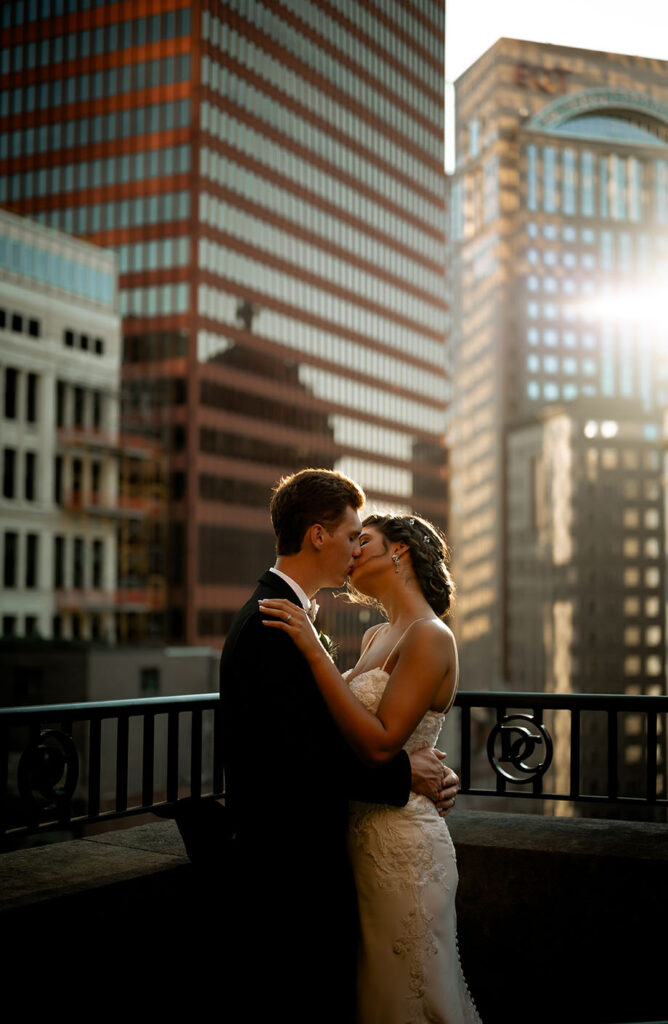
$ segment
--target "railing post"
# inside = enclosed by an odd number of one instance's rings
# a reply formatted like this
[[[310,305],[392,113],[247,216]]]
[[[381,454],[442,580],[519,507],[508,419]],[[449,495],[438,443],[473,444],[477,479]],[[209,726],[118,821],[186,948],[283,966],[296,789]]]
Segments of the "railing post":
[[[608,801],[612,801],[617,799],[618,791],[618,719],[616,710],[609,708],[607,712],[607,742],[608,748],[607,755],[608,795]]]
[[[89,730],[89,755],[88,778],[88,813],[91,818],[98,817],[100,810],[101,763],[101,719],[96,716],[91,718]]]
[[[121,713],[117,720],[116,780],[116,811],[125,811],[127,807],[128,762],[129,748],[129,715]]]
[[[142,804],[149,807],[153,802],[154,780],[155,725],[155,716],[152,712],[148,711],[144,714],[143,723],[142,754]]]
[[[462,706],[461,711],[461,720],[460,727],[461,731],[460,744],[460,749],[461,753],[460,760],[460,791],[465,793],[469,790],[471,782],[471,706],[467,703]]]
[[[570,722],[570,795],[571,799],[575,799],[579,796],[580,790],[580,710],[577,708],[572,708]]]

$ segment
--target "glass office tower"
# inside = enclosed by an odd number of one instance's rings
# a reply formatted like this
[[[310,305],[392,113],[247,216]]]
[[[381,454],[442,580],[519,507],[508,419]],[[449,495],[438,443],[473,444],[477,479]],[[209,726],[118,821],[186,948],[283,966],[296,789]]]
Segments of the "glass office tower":
[[[587,668],[610,630],[629,639],[613,680],[607,671],[607,686],[619,692],[631,685],[649,693],[664,685],[664,499],[656,480],[641,476],[658,472],[660,415],[668,402],[668,334],[657,304],[668,275],[668,88],[665,62],[502,38],[457,80],[457,168],[449,184],[448,282],[452,292],[452,329],[447,350],[455,386],[450,419],[452,453],[451,527],[457,558],[459,634],[463,673],[470,686],[540,690],[556,677],[548,662],[556,629],[555,608],[531,606],[529,579],[546,561],[579,598],[574,606],[568,687],[599,690],[604,680]],[[615,564],[616,591],[612,590],[600,541],[613,527],[617,531],[606,556]],[[602,564],[592,569],[592,543]],[[534,584],[544,594],[545,578]]]
[[[274,553],[266,512],[271,487],[281,475],[310,464],[335,468],[355,476],[378,506],[413,509],[445,525],[448,477],[443,437],[447,389],[444,355],[443,3],[438,0],[286,0],[280,4],[247,0],[145,3],[42,0],[4,3],[0,17],[0,204],[118,252],[124,337],[123,404],[125,428],[161,441],[169,457],[168,636],[172,641],[219,644],[234,612]],[[345,615],[330,611],[329,628],[345,632]]]

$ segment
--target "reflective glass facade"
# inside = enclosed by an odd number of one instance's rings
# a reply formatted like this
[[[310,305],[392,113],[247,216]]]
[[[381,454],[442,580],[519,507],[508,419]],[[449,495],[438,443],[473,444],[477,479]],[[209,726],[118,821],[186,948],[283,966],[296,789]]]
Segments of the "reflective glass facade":
[[[650,60],[502,39],[457,82],[457,168],[448,187],[449,240],[446,267],[451,309],[448,362],[453,382],[453,398],[448,419],[452,454],[451,533],[456,555],[455,574],[459,582],[458,623],[462,669],[471,686],[542,688],[545,679],[517,675],[518,658],[509,663],[509,631],[523,632],[522,605],[508,573],[508,522],[522,502],[529,508],[536,497],[531,485],[512,493],[505,437],[556,403],[622,401],[628,403],[626,415],[650,421],[668,402],[668,342],[664,317],[657,314],[657,297],[664,292],[668,267],[668,229],[666,225],[668,136],[668,91],[664,74]],[[533,533],[518,540],[518,564],[525,580],[529,556],[538,564],[543,535]],[[485,217],[486,169],[497,161],[498,214],[490,221]],[[582,583],[575,553],[570,568]]]
[[[443,437],[448,390],[444,350],[443,1],[288,0],[280,5],[253,0],[222,2],[167,0],[151,15],[122,5],[53,0],[49,3],[6,3],[0,17],[0,204],[117,251],[120,271],[120,310],[124,318],[124,426],[161,442],[169,453],[168,636],[174,641],[218,644],[247,590],[274,555],[266,511],[271,487],[282,474],[312,464],[352,472],[378,506],[413,509],[446,526],[447,470]],[[495,168],[487,168],[485,217],[496,217]],[[334,632],[346,632],[339,601],[326,624]],[[356,611],[350,633],[360,633]]]

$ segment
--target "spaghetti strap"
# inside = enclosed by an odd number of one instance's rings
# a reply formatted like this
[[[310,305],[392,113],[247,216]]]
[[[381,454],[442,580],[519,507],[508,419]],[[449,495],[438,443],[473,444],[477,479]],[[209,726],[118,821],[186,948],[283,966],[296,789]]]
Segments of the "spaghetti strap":
[[[421,621],[426,621],[428,617],[423,617],[419,619],[413,620],[402,634],[391,650],[382,666],[381,670],[386,672],[386,667],[390,659],[407,634],[408,632],[415,623]]]
[[[370,647],[376,637],[382,626],[388,623],[379,623],[377,628],[374,631],[365,645],[361,651],[358,659],[358,663],[360,662]]]

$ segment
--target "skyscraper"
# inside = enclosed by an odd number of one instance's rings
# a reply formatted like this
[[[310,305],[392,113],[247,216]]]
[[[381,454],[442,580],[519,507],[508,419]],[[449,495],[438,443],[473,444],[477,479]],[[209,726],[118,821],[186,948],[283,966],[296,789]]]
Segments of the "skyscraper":
[[[535,661],[537,677],[529,680],[522,652],[538,650],[545,636],[528,636],[543,612],[534,606],[530,628],[520,617],[529,597],[520,584],[551,551],[555,574],[581,596],[572,610],[578,623],[601,621],[612,584],[603,572],[592,585],[586,537],[595,542],[596,525],[586,519],[597,510],[612,518],[597,536],[614,536],[618,593],[635,646],[626,650],[641,665],[633,680],[624,678],[624,657],[620,656],[614,689],[640,685],[642,693],[663,680],[663,624],[654,599],[662,594],[663,496],[657,492],[659,414],[668,401],[668,354],[665,319],[657,314],[668,271],[668,64],[660,61],[501,38],[456,82],[458,166],[449,183],[449,230],[447,278],[453,312],[447,362],[455,385],[448,428],[452,451],[451,530],[459,588],[458,623],[463,676],[471,688],[511,686],[537,690],[554,678],[542,655]],[[601,637],[587,651],[589,631],[581,632],[560,647],[585,666]],[[624,472],[637,478],[629,491],[609,488]],[[587,465],[602,490],[588,495]],[[646,637],[659,635],[658,649],[646,648]],[[587,676],[574,669],[568,686]],[[561,405],[545,419],[541,412],[556,403]],[[545,593],[547,578],[540,579],[536,593]],[[558,476],[540,479],[540,471]]]
[[[0,204],[116,250],[119,258],[121,311],[124,318],[124,417],[127,429],[160,438],[168,453],[170,478],[168,636],[175,641],[218,643],[255,576],[274,558],[266,508],[271,486],[281,474],[313,463],[349,472],[383,506],[413,508],[444,526],[447,478],[443,429],[448,384],[444,367],[443,82],[444,3],[440,0],[287,0],[279,5],[252,0],[147,3],[140,10],[128,3],[47,0],[3,4],[0,29]]]

